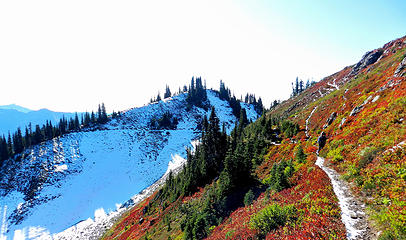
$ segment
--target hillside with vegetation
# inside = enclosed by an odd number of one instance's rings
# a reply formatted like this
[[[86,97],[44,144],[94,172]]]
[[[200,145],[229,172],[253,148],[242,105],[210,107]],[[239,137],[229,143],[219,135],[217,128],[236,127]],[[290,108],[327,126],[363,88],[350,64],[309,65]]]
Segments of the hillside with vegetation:
[[[193,151],[188,149],[186,166],[177,174],[170,174],[165,185],[148,198],[124,214],[111,229],[104,234],[104,239],[343,239],[406,239],[406,128],[406,36],[365,54],[361,61],[298,91],[296,86],[290,99],[279,104],[275,104],[254,123],[249,124],[241,110],[238,124],[229,136],[220,128],[214,108],[209,119],[204,118],[200,145]],[[334,169],[349,186],[349,194],[365,205],[366,216],[350,216],[355,219],[360,218],[366,224],[365,229],[352,236],[342,221],[342,211],[328,175],[315,164],[318,152],[325,161],[324,166]]]
[[[98,239],[112,224],[117,216],[140,201],[145,196],[149,196],[164,180],[165,176],[173,176],[170,171],[178,172],[188,156],[184,148],[192,148],[201,136],[202,131],[207,133],[212,160],[209,165],[204,166],[205,161],[196,160],[202,169],[200,179],[194,179],[195,169],[189,168],[190,172],[182,175],[186,180],[182,189],[177,194],[191,194],[199,184],[196,180],[210,182],[217,173],[219,154],[223,154],[218,143],[219,138],[224,140],[226,135],[231,132],[243,112],[244,125],[257,119],[262,110],[261,99],[249,94],[246,103],[232,95],[230,90],[222,83],[220,90],[207,89],[201,78],[192,78],[189,86],[182,91],[172,94],[167,86],[163,99],[159,96],[149,104],[108,115],[102,103],[97,113],[76,114],[69,120],[64,118],[57,124],[53,124],[48,121],[41,127],[37,124],[34,132],[28,125],[24,136],[20,129],[8,138],[0,137],[0,215],[2,216],[0,226],[0,239]],[[202,154],[199,158],[205,159]]]

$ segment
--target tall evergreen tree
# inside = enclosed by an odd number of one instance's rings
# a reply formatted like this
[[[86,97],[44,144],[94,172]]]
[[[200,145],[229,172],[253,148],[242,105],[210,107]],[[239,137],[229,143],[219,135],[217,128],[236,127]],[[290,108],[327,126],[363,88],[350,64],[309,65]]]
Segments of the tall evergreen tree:
[[[33,144],[38,144],[42,142],[44,138],[43,137],[42,132],[39,125],[36,125],[33,139]]]
[[[79,118],[77,113],[75,113],[75,115],[73,127],[74,130],[77,131],[80,129],[80,125]]]
[[[31,146],[31,135],[29,131],[28,127],[25,128],[24,144],[24,148],[27,148]]]
[[[22,152],[24,148],[23,145],[23,140],[21,130],[22,129],[18,128],[16,133],[14,134],[13,139],[13,143],[14,153],[17,154]]]
[[[92,110],[91,115],[91,123],[96,123],[97,121],[96,117],[94,112]]]
[[[13,145],[11,136],[10,132],[8,133],[7,146],[8,152],[10,156],[13,155],[14,151],[13,153]]]
[[[299,94],[299,81],[298,77],[296,77],[295,86],[295,95]]]
[[[307,79],[305,87],[306,89],[310,87],[310,84],[309,79]]]
[[[168,98],[172,96],[171,92],[168,85],[166,85],[166,89],[164,94],[164,98]]]
[[[3,162],[9,158],[9,153],[6,139],[4,135],[3,135],[1,139],[0,137],[0,168],[3,164]]]
[[[102,123],[106,123],[108,120],[107,112],[106,111],[105,105],[103,102],[101,106],[102,114]]]

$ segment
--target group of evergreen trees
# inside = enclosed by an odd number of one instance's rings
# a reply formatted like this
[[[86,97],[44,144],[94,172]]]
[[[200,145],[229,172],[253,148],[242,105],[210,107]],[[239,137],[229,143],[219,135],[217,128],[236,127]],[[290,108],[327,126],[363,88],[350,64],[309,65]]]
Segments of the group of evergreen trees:
[[[200,107],[204,109],[208,109],[207,103],[207,99],[206,84],[203,85],[201,78],[202,77],[197,77],[196,79],[192,76],[190,87],[189,85],[188,94],[186,100],[188,105],[187,106],[189,110],[192,106]]]
[[[193,106],[199,107],[203,108],[207,110],[209,106],[208,106],[207,102],[206,83],[203,84],[201,77],[192,77],[191,82],[189,86],[185,86],[176,93],[176,91],[173,95],[168,85],[166,85],[164,99],[181,93],[188,93],[186,100],[187,102],[187,108],[189,109]],[[247,94],[244,99],[238,99],[233,95],[231,93],[230,89],[227,88],[222,80],[220,80],[220,84],[219,95],[220,99],[225,100],[228,102],[232,110],[232,112],[238,119],[240,115],[241,107],[240,102],[244,102],[248,104],[252,104],[256,112],[261,116],[264,110],[265,110],[261,98],[257,99],[255,95],[251,94]],[[162,100],[159,91],[157,97],[150,99],[150,103],[158,102]]]
[[[252,104],[253,105],[256,112],[261,116],[264,109],[264,108],[261,97],[257,98],[259,99],[257,100],[255,95],[253,94],[247,94],[244,99],[244,102],[248,104]]]
[[[232,110],[234,115],[238,118],[241,110],[240,101],[243,101],[242,99],[238,100],[235,96],[236,95],[232,95],[230,89],[226,87],[223,81],[220,81],[220,85],[219,94],[220,99],[228,101]],[[245,103],[253,105],[256,112],[260,115],[262,115],[264,108],[261,97],[257,100],[254,94],[247,94],[244,99]]]
[[[170,174],[164,187],[159,191],[156,203],[164,203],[163,207],[169,202],[173,202],[181,196],[188,196],[196,192],[198,188],[213,183],[213,189],[208,191],[207,201],[202,209],[195,209],[189,210],[185,209],[187,216],[181,224],[182,229],[185,233],[185,239],[200,239],[205,237],[209,226],[218,225],[225,216],[233,209],[244,202],[244,195],[253,186],[258,185],[258,181],[254,177],[252,171],[262,160],[268,146],[273,142],[278,141],[278,131],[274,126],[278,126],[280,122],[278,118],[262,116],[256,124],[249,125],[246,114],[245,109],[240,110],[239,120],[231,134],[227,136],[224,125],[221,127],[213,106],[209,118],[203,117],[202,124],[202,135],[201,142],[196,148],[194,152],[187,150],[187,162],[182,171],[175,177]]]
[[[219,98],[228,102],[232,110],[232,113],[238,118],[240,114],[241,108],[240,102],[237,99],[233,94],[232,96],[230,89],[225,86],[224,81],[223,83],[220,79]]]
[[[293,97],[298,95],[306,89],[312,86],[317,82],[313,81],[309,81],[309,78],[306,82],[306,84],[304,84],[303,80],[296,77],[296,78],[295,82],[292,82],[292,94],[291,94]]]
[[[172,94],[168,85],[166,85],[166,87],[164,95],[164,99],[167,98],[171,97],[172,95]],[[157,102],[161,101],[162,99],[160,94],[159,91],[156,98],[152,98],[150,99],[150,103]]]
[[[64,117],[54,126],[50,120],[41,126],[37,124],[33,130],[31,123],[25,127],[25,132],[24,137],[20,128],[18,128],[16,132],[12,134],[8,134],[7,140],[4,135],[0,139],[0,167],[2,166],[4,161],[17,154],[21,153],[26,149],[45,141],[53,139],[54,137],[58,137],[71,132],[79,131],[84,128],[90,127],[96,124],[102,124],[107,122],[108,118],[104,103],[98,106],[98,109],[97,113],[91,112],[92,113],[87,112],[83,113],[80,119],[77,112],[73,118],[67,119]]]
[[[173,114],[168,111],[166,111],[160,118],[154,117],[151,120],[149,124],[149,125],[151,128],[152,129],[176,129],[176,128],[178,124],[178,118],[173,116]]]

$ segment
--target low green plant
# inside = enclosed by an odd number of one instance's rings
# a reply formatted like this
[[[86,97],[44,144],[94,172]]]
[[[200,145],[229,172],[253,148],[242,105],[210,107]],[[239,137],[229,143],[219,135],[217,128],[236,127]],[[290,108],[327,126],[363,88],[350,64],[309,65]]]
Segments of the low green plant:
[[[252,190],[250,190],[245,194],[244,199],[244,205],[247,206],[251,205],[253,201],[255,198],[255,196]]]
[[[330,150],[327,154],[327,157],[330,158],[333,163],[335,163],[342,162],[344,159],[341,153],[344,148],[344,147],[340,146],[342,147],[339,147],[331,149]]]
[[[297,210],[294,205],[288,205],[282,207],[276,204],[272,204],[251,217],[250,222],[250,228],[258,230],[259,234],[263,236],[269,232],[279,227],[279,226],[283,226],[288,222],[293,222],[296,220]]]
[[[369,163],[371,163],[376,156],[379,151],[380,150],[374,147],[366,147],[366,148],[362,150],[360,154],[360,158],[358,164],[358,169],[362,169],[366,167]]]

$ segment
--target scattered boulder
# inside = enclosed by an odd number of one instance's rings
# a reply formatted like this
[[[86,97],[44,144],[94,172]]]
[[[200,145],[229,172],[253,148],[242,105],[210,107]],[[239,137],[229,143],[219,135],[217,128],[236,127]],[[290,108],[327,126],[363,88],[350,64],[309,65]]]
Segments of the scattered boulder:
[[[372,101],[372,103],[376,102],[380,97],[380,95],[377,95],[377,97],[376,95]]]
[[[400,77],[404,75],[406,73],[401,73],[406,67],[406,56],[399,65],[395,71],[393,76],[396,77]]]
[[[363,106],[364,105],[359,105],[361,106],[356,106],[351,112],[349,116],[355,116],[356,115],[362,110]]]
[[[344,117],[341,121],[340,125],[339,126],[340,130],[346,121],[346,117]]]
[[[327,128],[328,126],[332,124],[332,122],[336,119],[337,115],[337,113],[335,112],[333,112],[326,121],[326,123],[323,127],[323,129]]]
[[[129,199],[129,200],[125,202],[125,203],[120,206],[120,209],[129,207],[133,205],[134,205],[134,201],[131,199]]]

